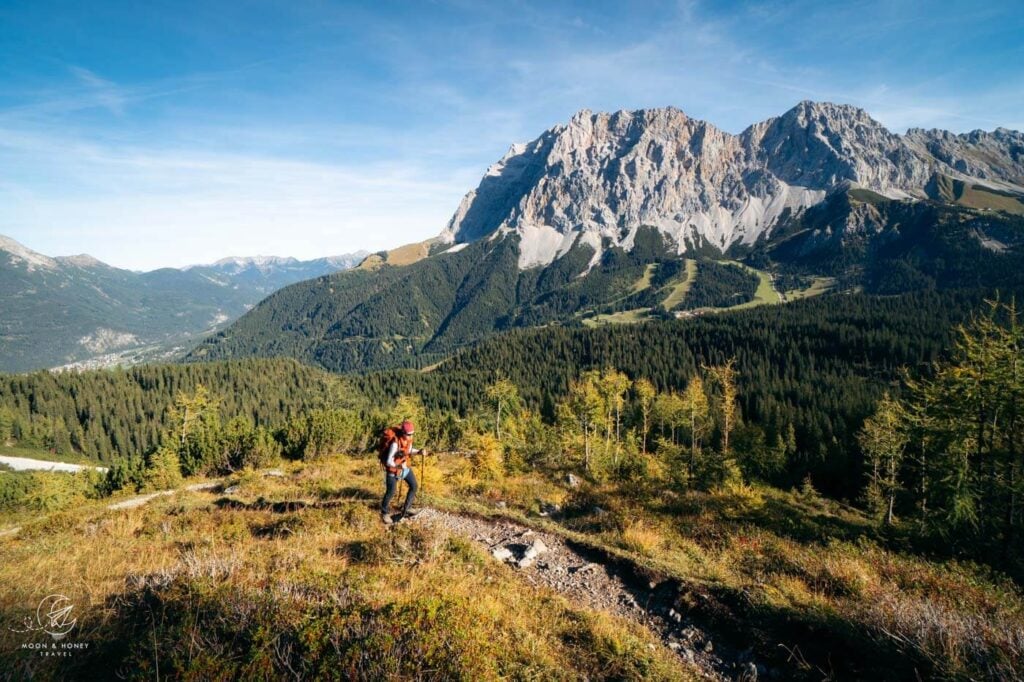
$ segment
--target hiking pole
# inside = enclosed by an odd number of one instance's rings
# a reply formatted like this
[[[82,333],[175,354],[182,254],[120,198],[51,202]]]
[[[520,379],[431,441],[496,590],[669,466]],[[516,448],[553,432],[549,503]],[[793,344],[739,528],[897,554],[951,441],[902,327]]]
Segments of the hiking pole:
[[[426,478],[425,473],[425,461],[426,453],[425,449],[421,449],[421,493],[425,498],[425,482]]]

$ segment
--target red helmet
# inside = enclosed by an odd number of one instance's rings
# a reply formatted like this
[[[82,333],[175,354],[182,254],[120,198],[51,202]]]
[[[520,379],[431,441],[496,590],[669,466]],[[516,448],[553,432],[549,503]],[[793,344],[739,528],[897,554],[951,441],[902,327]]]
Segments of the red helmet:
[[[404,420],[401,425],[401,429],[406,435],[410,435],[414,434],[415,428],[413,423],[409,420]]]

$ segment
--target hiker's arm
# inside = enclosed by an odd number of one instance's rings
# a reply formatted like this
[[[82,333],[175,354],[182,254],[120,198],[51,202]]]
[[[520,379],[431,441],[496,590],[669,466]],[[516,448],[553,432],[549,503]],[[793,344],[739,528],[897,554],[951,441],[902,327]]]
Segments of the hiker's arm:
[[[393,468],[397,466],[395,459],[398,452],[398,443],[393,441],[391,444],[387,454],[386,465]]]

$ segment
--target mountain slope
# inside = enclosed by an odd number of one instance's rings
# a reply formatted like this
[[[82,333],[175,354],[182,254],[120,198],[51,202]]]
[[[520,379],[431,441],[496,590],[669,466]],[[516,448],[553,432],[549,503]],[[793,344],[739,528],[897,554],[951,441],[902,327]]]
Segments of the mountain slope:
[[[655,225],[674,240],[680,253],[692,252],[707,243],[722,251],[769,237],[779,218],[820,203],[830,193],[850,188],[868,189],[891,198],[926,198],[926,187],[936,173],[958,179],[970,178],[992,189],[1023,194],[1024,134],[1006,130],[957,136],[941,131],[912,131],[906,137],[892,133],[861,109],[844,105],[803,102],[781,116],[751,126],[736,136],[670,108],[608,114],[580,111],[567,125],[554,127],[529,144],[513,146],[505,157],[490,168],[478,187],[467,194],[441,236],[448,242],[470,242],[503,229],[518,232],[522,238],[521,267],[550,263],[580,238],[599,250],[603,238],[629,249],[636,229],[642,225]]]
[[[354,263],[358,255],[302,263],[289,259],[262,263],[243,259],[181,270],[168,268],[142,273],[114,268],[86,255],[52,258],[35,252],[8,238],[0,236],[0,371],[24,371],[84,361],[109,354],[131,351],[157,353],[193,342],[197,338],[238,317],[271,290],[304,277],[337,271]]]
[[[1011,131],[953,136],[935,132],[895,135],[858,108],[805,101],[784,114],[732,135],[672,108],[600,114],[583,111],[529,143],[514,146],[465,197],[437,241],[417,245],[416,259],[378,259],[359,273],[344,273],[284,289],[192,352],[191,359],[291,355],[341,371],[431,364],[449,351],[510,328],[588,320],[635,321],[646,317],[704,313],[732,306],[779,302],[783,290],[811,296],[830,288],[813,285],[828,276],[840,291],[859,289],[880,293],[969,286],[1016,286],[1024,273],[1024,192],[1018,183],[1024,136]],[[746,270],[710,260],[745,259]]]

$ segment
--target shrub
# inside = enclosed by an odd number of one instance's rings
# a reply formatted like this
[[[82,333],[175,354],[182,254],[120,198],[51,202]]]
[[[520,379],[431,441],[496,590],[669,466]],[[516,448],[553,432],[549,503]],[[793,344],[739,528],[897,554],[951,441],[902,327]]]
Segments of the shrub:
[[[469,440],[471,451],[472,476],[477,479],[485,481],[497,481],[502,479],[504,475],[504,461],[501,443],[492,435],[488,433],[474,434]]]
[[[145,489],[154,491],[174,489],[180,486],[183,482],[181,467],[177,452],[168,446],[163,446],[151,455],[143,477]]]
[[[138,458],[134,458],[116,461],[109,467],[104,479],[99,487],[100,496],[108,496],[123,489],[141,490],[145,485],[145,466],[143,460]]]
[[[234,472],[248,467],[259,468],[273,465],[280,456],[282,447],[267,429],[255,426],[245,417],[236,417],[227,424],[221,437],[221,455],[217,468],[223,472]]]

